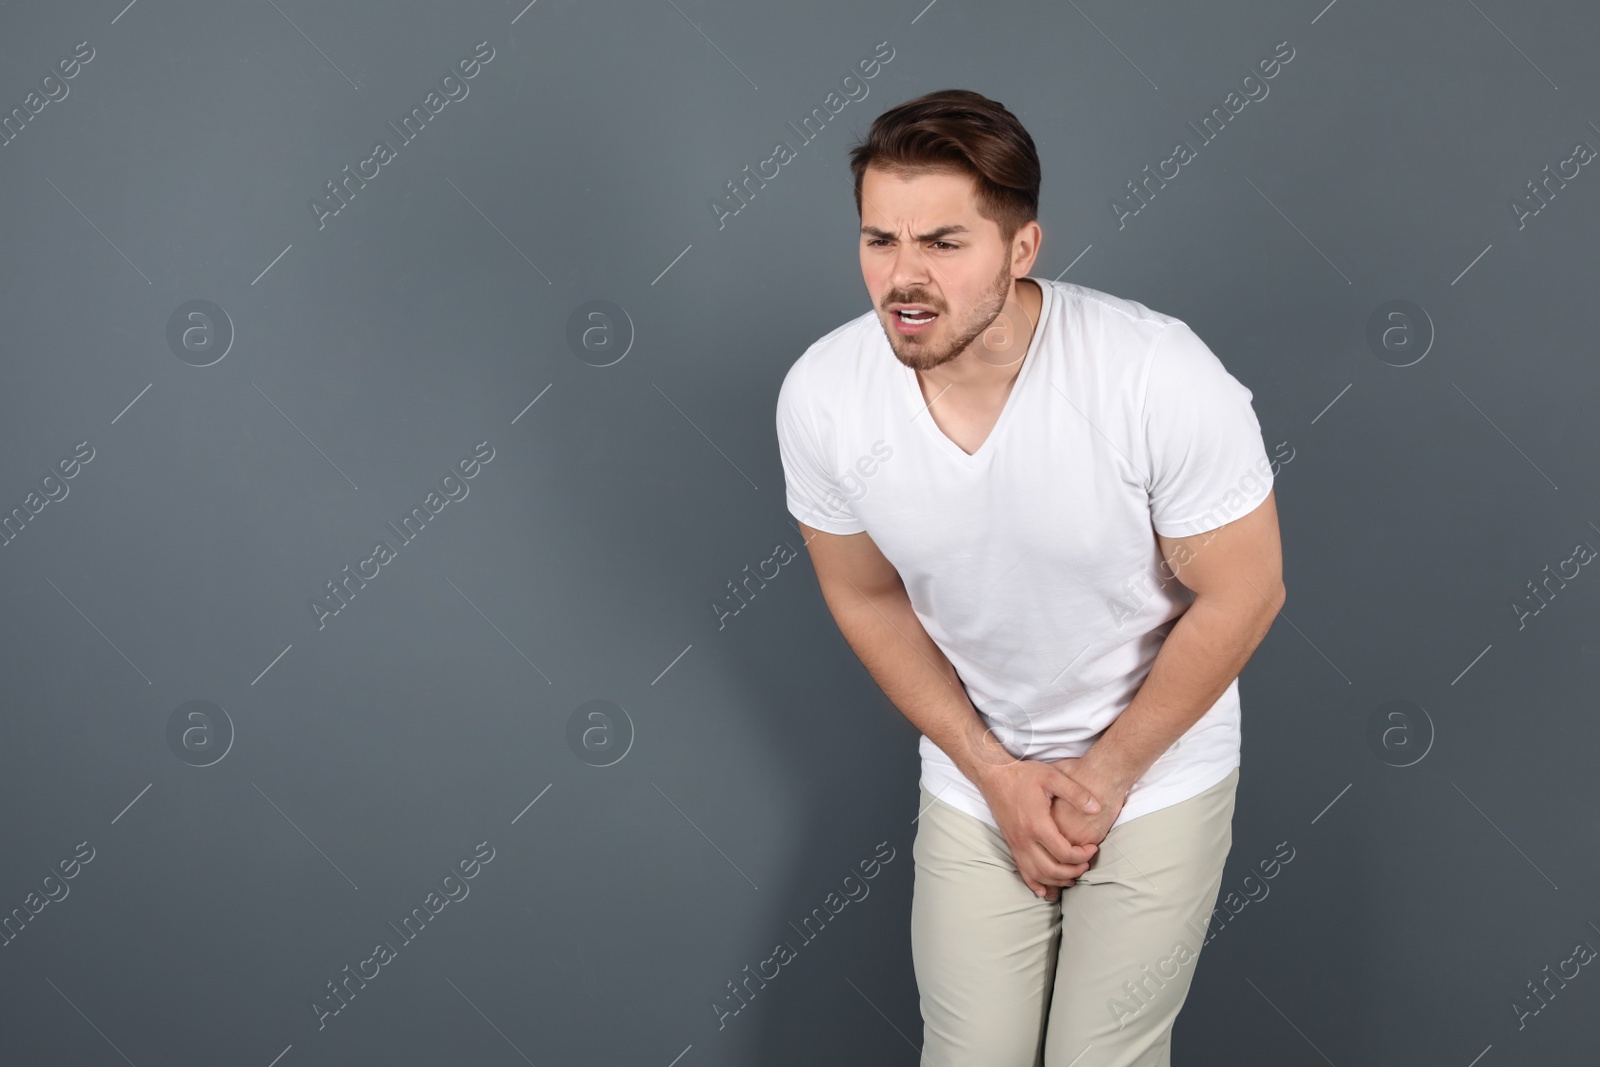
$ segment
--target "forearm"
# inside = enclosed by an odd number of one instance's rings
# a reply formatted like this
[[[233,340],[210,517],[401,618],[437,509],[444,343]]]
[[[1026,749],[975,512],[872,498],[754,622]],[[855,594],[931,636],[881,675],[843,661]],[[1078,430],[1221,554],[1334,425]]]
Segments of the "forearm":
[[[1199,596],[1176,622],[1160,648],[1148,674],[1129,705],[1100,736],[1085,755],[1079,770],[1122,795],[1213,705],[1242,670],[1270,628],[1282,601]]]
[[[884,693],[912,724],[946,753],[969,780],[981,785],[988,769],[1012,760],[977,713],[952,664],[922,626],[904,589],[869,596],[847,587],[824,594],[840,631]]]

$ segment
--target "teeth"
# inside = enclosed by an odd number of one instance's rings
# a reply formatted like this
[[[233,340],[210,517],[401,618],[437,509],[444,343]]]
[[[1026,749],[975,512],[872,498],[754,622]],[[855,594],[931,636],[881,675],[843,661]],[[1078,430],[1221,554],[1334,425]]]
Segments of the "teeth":
[[[902,310],[898,312],[902,320],[911,321],[924,321],[928,318],[932,317],[934,313],[926,311],[912,311]]]

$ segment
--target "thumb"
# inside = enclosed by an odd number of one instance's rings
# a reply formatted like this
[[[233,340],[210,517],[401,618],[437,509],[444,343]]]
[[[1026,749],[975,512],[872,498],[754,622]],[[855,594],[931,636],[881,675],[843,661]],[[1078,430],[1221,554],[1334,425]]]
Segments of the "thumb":
[[[1088,815],[1101,811],[1101,804],[1092,792],[1063,770],[1056,768],[1057,773],[1048,779],[1047,790],[1053,795],[1066,800]]]

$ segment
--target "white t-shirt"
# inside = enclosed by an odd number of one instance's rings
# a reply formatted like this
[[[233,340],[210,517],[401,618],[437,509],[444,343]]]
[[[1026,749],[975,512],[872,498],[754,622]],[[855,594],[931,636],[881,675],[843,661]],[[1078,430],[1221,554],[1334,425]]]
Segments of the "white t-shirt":
[[[1043,760],[1082,755],[1134,698],[1166,635],[1195,595],[1166,569],[1154,534],[1180,538],[1216,528],[1253,510],[1270,493],[1273,477],[1251,395],[1184,322],[1138,303],[1074,284],[1033,277],[1043,292],[1040,320],[1003,410],[984,444],[969,456],[933,422],[913,371],[896,358],[873,309],[816,340],[785,374],[775,414],[789,512],[802,523],[833,534],[867,533],[901,576],[918,619],[952,663],[974,705],[1012,755]],[[1240,761],[1240,710],[1236,677],[1216,702],[1131,788],[1115,825],[1189,798],[1225,778]],[[954,807],[997,826],[981,793],[936,743],[921,737],[922,784]]]

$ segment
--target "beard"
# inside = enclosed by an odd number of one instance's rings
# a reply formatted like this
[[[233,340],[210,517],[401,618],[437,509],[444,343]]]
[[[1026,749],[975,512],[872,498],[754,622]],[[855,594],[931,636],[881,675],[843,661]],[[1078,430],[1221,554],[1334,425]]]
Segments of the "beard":
[[[897,333],[889,323],[883,323],[893,354],[904,365],[916,371],[929,371],[957,358],[992,326],[1004,308],[1012,286],[1009,264],[1003,265],[990,288],[964,322],[958,325],[956,336],[943,346],[935,346],[928,339],[931,334],[908,336]],[[925,303],[911,298],[903,301],[896,298],[885,302]],[[941,312],[940,319],[947,317]]]

